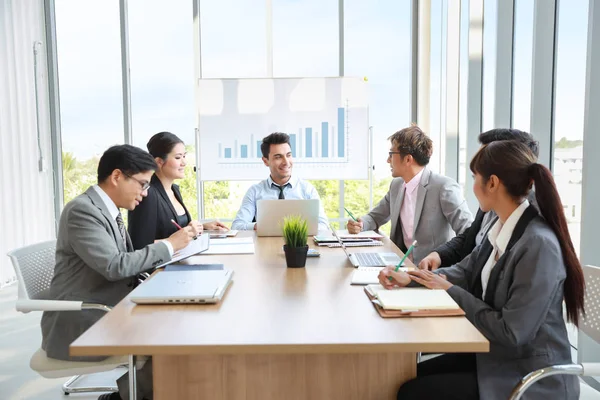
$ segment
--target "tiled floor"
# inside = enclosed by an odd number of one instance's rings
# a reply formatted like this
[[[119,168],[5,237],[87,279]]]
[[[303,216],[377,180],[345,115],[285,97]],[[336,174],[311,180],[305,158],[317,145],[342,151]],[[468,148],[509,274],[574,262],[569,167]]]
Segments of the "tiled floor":
[[[72,394],[68,396],[63,395],[61,387],[67,378],[53,379],[46,379],[41,377],[29,368],[29,359],[39,346],[41,342],[41,335],[39,323],[41,313],[22,314],[15,311],[14,306],[17,295],[17,286],[13,285],[0,290],[0,400],[96,400],[100,393],[88,394]],[[115,381],[124,371],[119,370],[111,372],[85,377],[81,382],[82,385],[112,385]],[[600,393],[595,392],[582,395],[581,400],[600,400]],[[576,353],[573,358],[576,360]]]

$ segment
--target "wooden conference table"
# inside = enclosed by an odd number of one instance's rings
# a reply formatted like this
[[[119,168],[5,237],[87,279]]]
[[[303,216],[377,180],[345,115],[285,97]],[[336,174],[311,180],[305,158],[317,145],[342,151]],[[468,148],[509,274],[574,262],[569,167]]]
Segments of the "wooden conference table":
[[[154,396],[155,400],[236,399],[395,399],[399,385],[416,375],[416,352],[488,352],[490,343],[463,317],[382,319],[364,294],[363,286],[350,286],[353,269],[342,249],[319,247],[321,257],[307,259],[306,268],[286,268],[282,238],[255,238],[255,255],[209,255],[193,257],[192,263],[220,263],[235,271],[232,284],[219,305],[135,305],[127,297],[71,345],[71,354],[79,356],[104,355],[153,355]],[[350,252],[393,251],[401,255],[401,251],[386,237],[384,247],[350,248]],[[254,236],[254,232],[240,232],[238,236]]]

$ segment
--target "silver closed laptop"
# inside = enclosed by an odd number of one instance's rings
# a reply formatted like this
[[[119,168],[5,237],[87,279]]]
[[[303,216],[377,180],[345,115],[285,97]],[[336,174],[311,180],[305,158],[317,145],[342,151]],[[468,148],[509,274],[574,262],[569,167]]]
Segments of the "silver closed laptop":
[[[212,303],[216,303],[220,301],[231,282],[233,274],[232,270],[222,270],[194,271],[186,271],[160,272],[144,282],[133,290],[130,295],[130,299],[137,304],[158,304],[189,303],[193,304]]]

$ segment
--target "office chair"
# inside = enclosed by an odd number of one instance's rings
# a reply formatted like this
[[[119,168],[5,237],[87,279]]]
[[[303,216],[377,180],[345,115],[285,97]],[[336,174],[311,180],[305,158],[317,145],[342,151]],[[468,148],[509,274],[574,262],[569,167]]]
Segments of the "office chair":
[[[581,316],[579,329],[589,336],[595,341],[600,343],[600,267],[586,266],[583,267],[586,285],[584,302],[586,313],[585,317]],[[522,378],[520,382],[513,390],[508,400],[519,400],[530,386],[539,380],[549,376],[563,374],[581,376],[600,376],[600,363],[582,363],[579,364],[554,365],[534,371]],[[580,398],[600,398],[600,394],[592,388],[586,385],[581,385]]]
[[[32,311],[77,311],[93,309],[100,310],[107,312],[111,310],[109,306],[78,301],[47,300],[54,271],[56,241],[52,240],[19,248],[8,253],[14,267],[18,282],[18,298],[16,304],[16,310],[23,313],[28,313]],[[144,365],[145,359],[136,360],[136,356],[114,356],[101,361],[93,362],[59,360],[48,357],[44,350],[40,348],[31,356],[30,367],[43,377],[48,378],[73,377],[63,384],[62,389],[65,394],[89,392],[118,392],[117,386],[74,387],[74,384],[84,375],[112,370],[118,367],[128,366],[130,376],[130,393],[134,393],[131,399],[135,399],[136,387],[135,380],[136,370],[135,365],[139,369]]]

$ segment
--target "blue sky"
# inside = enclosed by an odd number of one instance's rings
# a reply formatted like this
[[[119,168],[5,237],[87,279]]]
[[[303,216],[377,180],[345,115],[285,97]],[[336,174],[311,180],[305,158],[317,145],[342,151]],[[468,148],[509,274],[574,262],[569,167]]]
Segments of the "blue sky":
[[[118,0],[57,0],[56,5],[63,148],[82,159],[99,154],[110,145],[123,141]],[[194,38],[192,4],[191,0],[129,0],[131,84],[134,144],[143,147],[151,135],[162,130],[172,131],[189,143],[194,144],[195,113]],[[345,0],[345,75],[369,77],[370,121],[375,133],[375,154],[379,171],[386,175],[385,156],[388,144],[384,138],[409,123],[410,1],[372,0]],[[204,77],[265,77],[267,57],[265,2],[258,0],[202,0],[202,68]],[[273,50],[274,76],[336,76],[338,72],[338,49],[337,0],[273,0]],[[582,139],[588,0],[572,0],[560,9],[558,42],[555,125],[556,138]],[[516,0],[515,94],[514,115],[515,127],[528,130],[533,0]],[[489,90],[494,74],[484,73],[484,125],[489,116]],[[484,53],[493,47],[493,22],[484,26]],[[432,0],[432,21],[439,21],[443,10],[441,0]],[[493,20],[497,0],[485,0],[486,20]],[[432,118],[431,129],[439,129],[440,121]],[[440,89],[434,78],[430,87]],[[432,79],[440,70],[432,67]]]

